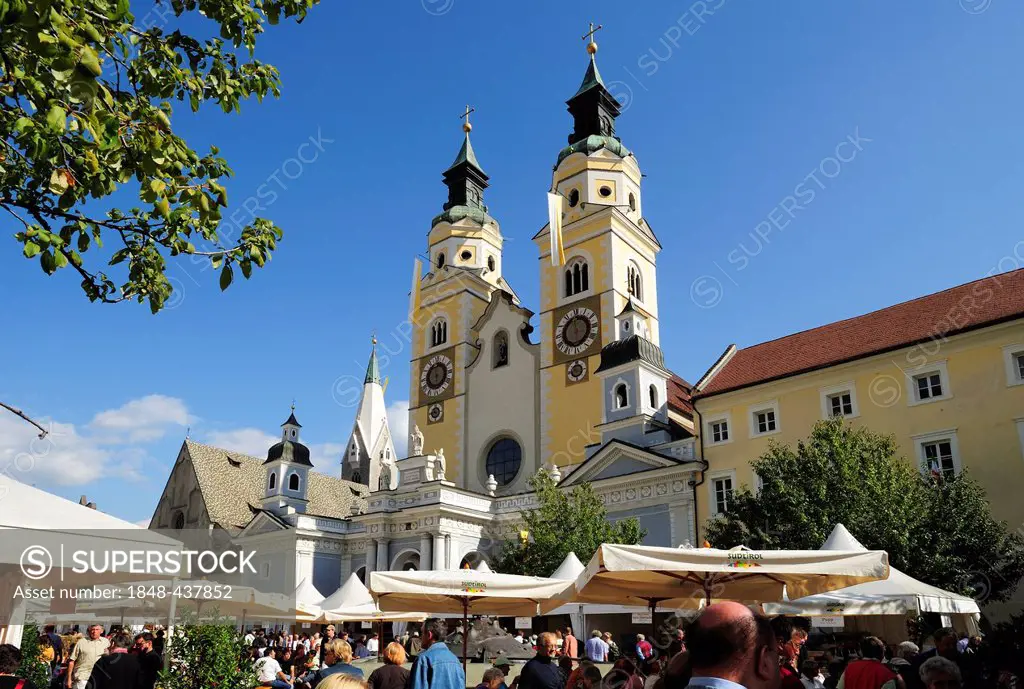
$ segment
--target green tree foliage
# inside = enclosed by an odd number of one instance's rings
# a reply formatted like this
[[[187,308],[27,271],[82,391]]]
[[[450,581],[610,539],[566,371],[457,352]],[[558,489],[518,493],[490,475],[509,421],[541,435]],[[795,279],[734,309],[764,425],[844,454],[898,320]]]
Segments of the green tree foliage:
[[[923,472],[898,455],[895,439],[833,419],[816,423],[809,438],[798,443],[796,449],[775,443],[751,465],[763,483],[757,495],[745,487],[736,493],[728,512],[707,522],[707,538],[718,548],[743,544],[753,548],[818,549],[837,523],[843,523],[866,548],[887,550],[892,565],[930,584],[983,599],[1006,600],[1024,574],[1024,537],[992,518],[984,492],[966,471],[950,479]]]
[[[186,618],[182,624],[175,625],[166,649],[170,656],[170,669],[161,673],[157,684],[164,689],[194,689],[198,687],[215,687],[219,689],[250,689],[257,685],[254,665],[248,658],[249,649],[242,635],[230,620],[225,619],[199,624],[192,618]]]
[[[20,649],[23,657],[15,675],[31,682],[34,686],[44,688],[50,685],[50,665],[40,658],[41,647],[39,641],[40,631],[36,624],[25,624]]]
[[[506,573],[539,576],[549,576],[561,563],[569,552],[574,552],[583,563],[587,562],[602,543],[637,544],[647,535],[635,518],[628,518],[613,524],[607,520],[607,511],[590,484],[581,484],[568,491],[560,490],[547,472],[542,471],[530,479],[530,486],[535,491],[539,504],[538,508],[523,513],[520,530],[528,532],[529,538],[526,544],[518,538],[504,541],[497,570]]]
[[[193,112],[212,103],[226,113],[239,111],[242,99],[279,94],[280,78],[274,66],[251,59],[259,33],[285,16],[302,20],[316,0],[155,0],[156,21],[152,27],[136,21],[127,0],[0,0],[0,207],[19,230],[16,236],[26,257],[37,260],[47,275],[68,267],[77,272],[88,299],[102,302],[147,301],[155,314],[173,291],[165,274],[168,257],[197,256],[219,270],[222,290],[232,283],[235,266],[248,279],[254,266],[264,266],[282,231],[267,219],[255,218],[232,238],[219,229],[227,195],[221,180],[233,172],[214,146],[202,156],[172,130],[173,103],[186,104]],[[186,14],[200,22],[207,20],[216,37],[200,39],[171,28]],[[129,209],[117,208],[108,197],[126,185],[137,193],[141,205]],[[104,263],[121,271],[119,287],[103,270]]]

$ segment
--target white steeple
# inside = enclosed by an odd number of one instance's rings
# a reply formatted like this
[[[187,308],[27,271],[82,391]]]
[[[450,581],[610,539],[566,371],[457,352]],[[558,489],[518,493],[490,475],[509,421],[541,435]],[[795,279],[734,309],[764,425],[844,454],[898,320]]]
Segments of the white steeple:
[[[384,395],[375,348],[376,342],[375,337],[364,381],[364,388],[359,403],[351,436],[344,453],[342,475],[345,479],[366,485],[373,491],[396,487],[399,479],[393,465],[397,459],[388,423]],[[387,476],[386,486],[381,485],[382,472]]]
[[[282,439],[268,450],[267,458],[264,463],[265,471],[265,493],[262,502],[264,508],[280,513],[305,512],[307,501],[308,472],[312,467],[309,449],[299,441],[299,431],[301,427],[294,414],[295,407],[293,403],[290,415],[282,425]]]

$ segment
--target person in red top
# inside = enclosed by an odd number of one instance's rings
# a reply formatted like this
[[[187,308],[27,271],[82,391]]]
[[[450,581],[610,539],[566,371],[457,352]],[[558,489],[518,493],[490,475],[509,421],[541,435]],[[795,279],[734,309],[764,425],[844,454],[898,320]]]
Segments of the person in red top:
[[[571,627],[566,627],[563,642],[562,655],[575,660],[579,658],[578,639],[573,635],[573,631]]]
[[[802,618],[786,616],[778,616],[772,619],[771,624],[776,637],[780,664],[780,689],[804,689],[797,666],[800,653],[808,635]]]
[[[882,663],[886,646],[879,638],[872,636],[867,636],[860,643],[861,659],[850,662],[837,685],[837,689],[907,689],[902,677]]]
[[[637,658],[638,664],[642,665],[653,656],[653,647],[645,638],[644,634],[638,634],[635,649],[635,653]]]

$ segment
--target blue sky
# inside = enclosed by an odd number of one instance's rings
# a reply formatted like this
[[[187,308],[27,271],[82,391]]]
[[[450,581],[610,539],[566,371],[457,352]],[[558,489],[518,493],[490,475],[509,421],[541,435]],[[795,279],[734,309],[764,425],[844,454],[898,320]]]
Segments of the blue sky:
[[[935,291],[1024,263],[1024,147],[1020,67],[1024,62],[1024,6],[1006,0],[942,0],[938,2],[768,3],[710,0],[703,3],[521,2],[514,5],[456,0],[411,0],[398,3],[326,2],[301,25],[283,24],[264,34],[256,56],[279,66],[285,86],[280,100],[246,104],[241,115],[177,112],[173,123],[200,151],[216,143],[237,172],[227,186],[233,211],[267,184],[277,195],[260,213],[284,227],[285,237],[269,266],[221,294],[214,272],[186,263],[170,268],[180,295],[157,317],[144,306],[89,305],[69,270],[48,278],[20,255],[11,222],[0,219],[8,247],[0,256],[7,334],[0,342],[0,398],[54,424],[52,441],[38,442],[10,416],[0,416],[0,459],[14,476],[74,499],[84,492],[104,510],[133,521],[149,518],[187,427],[194,438],[259,453],[278,430],[293,397],[319,469],[333,474],[353,420],[350,378],[361,378],[373,329],[381,339],[395,419],[408,397],[408,359],[402,327],[412,263],[445,196],[440,176],[460,144],[459,115],[467,102],[475,106],[473,143],[492,184],[485,197],[506,238],[504,273],[529,308],[538,305],[538,260],[530,237],[544,224],[551,167],[571,128],[564,101],[576,90],[587,63],[581,37],[588,21],[600,22],[598,63],[605,81],[625,105],[617,131],[645,171],[644,212],[665,247],[658,259],[662,347],[673,370],[694,381],[728,344],[749,345]],[[150,8],[132,3],[141,18]]]

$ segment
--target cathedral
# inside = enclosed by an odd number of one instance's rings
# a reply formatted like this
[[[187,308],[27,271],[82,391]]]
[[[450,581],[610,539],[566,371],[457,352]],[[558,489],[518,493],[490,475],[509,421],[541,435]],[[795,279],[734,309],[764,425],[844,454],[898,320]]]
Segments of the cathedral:
[[[548,472],[565,490],[588,482],[601,497],[612,520],[635,516],[647,533],[646,544],[672,546],[695,541],[696,495],[704,475],[697,454],[690,385],[669,370],[660,347],[656,263],[661,244],[643,215],[642,176],[638,159],[615,132],[621,107],[601,80],[591,33],[584,78],[567,102],[571,128],[565,148],[552,152],[553,172],[549,187],[549,223],[533,237],[538,251],[541,302],[537,314],[522,304],[503,269],[500,212],[485,205],[488,176],[472,147],[468,107],[460,149],[442,177],[448,196],[429,226],[426,273],[418,260],[410,301],[411,353],[408,457],[398,458],[388,422],[376,348],[371,349],[352,431],[342,455],[340,478],[314,471],[294,410],[281,426],[281,439],[260,458],[185,440],[154,515],[150,528],[223,530],[257,548],[258,573],[248,583],[267,590],[292,591],[304,580],[329,596],[354,572],[366,582],[375,570],[458,568],[492,558],[505,539],[518,537],[520,513],[537,505],[528,480],[540,471]]]

